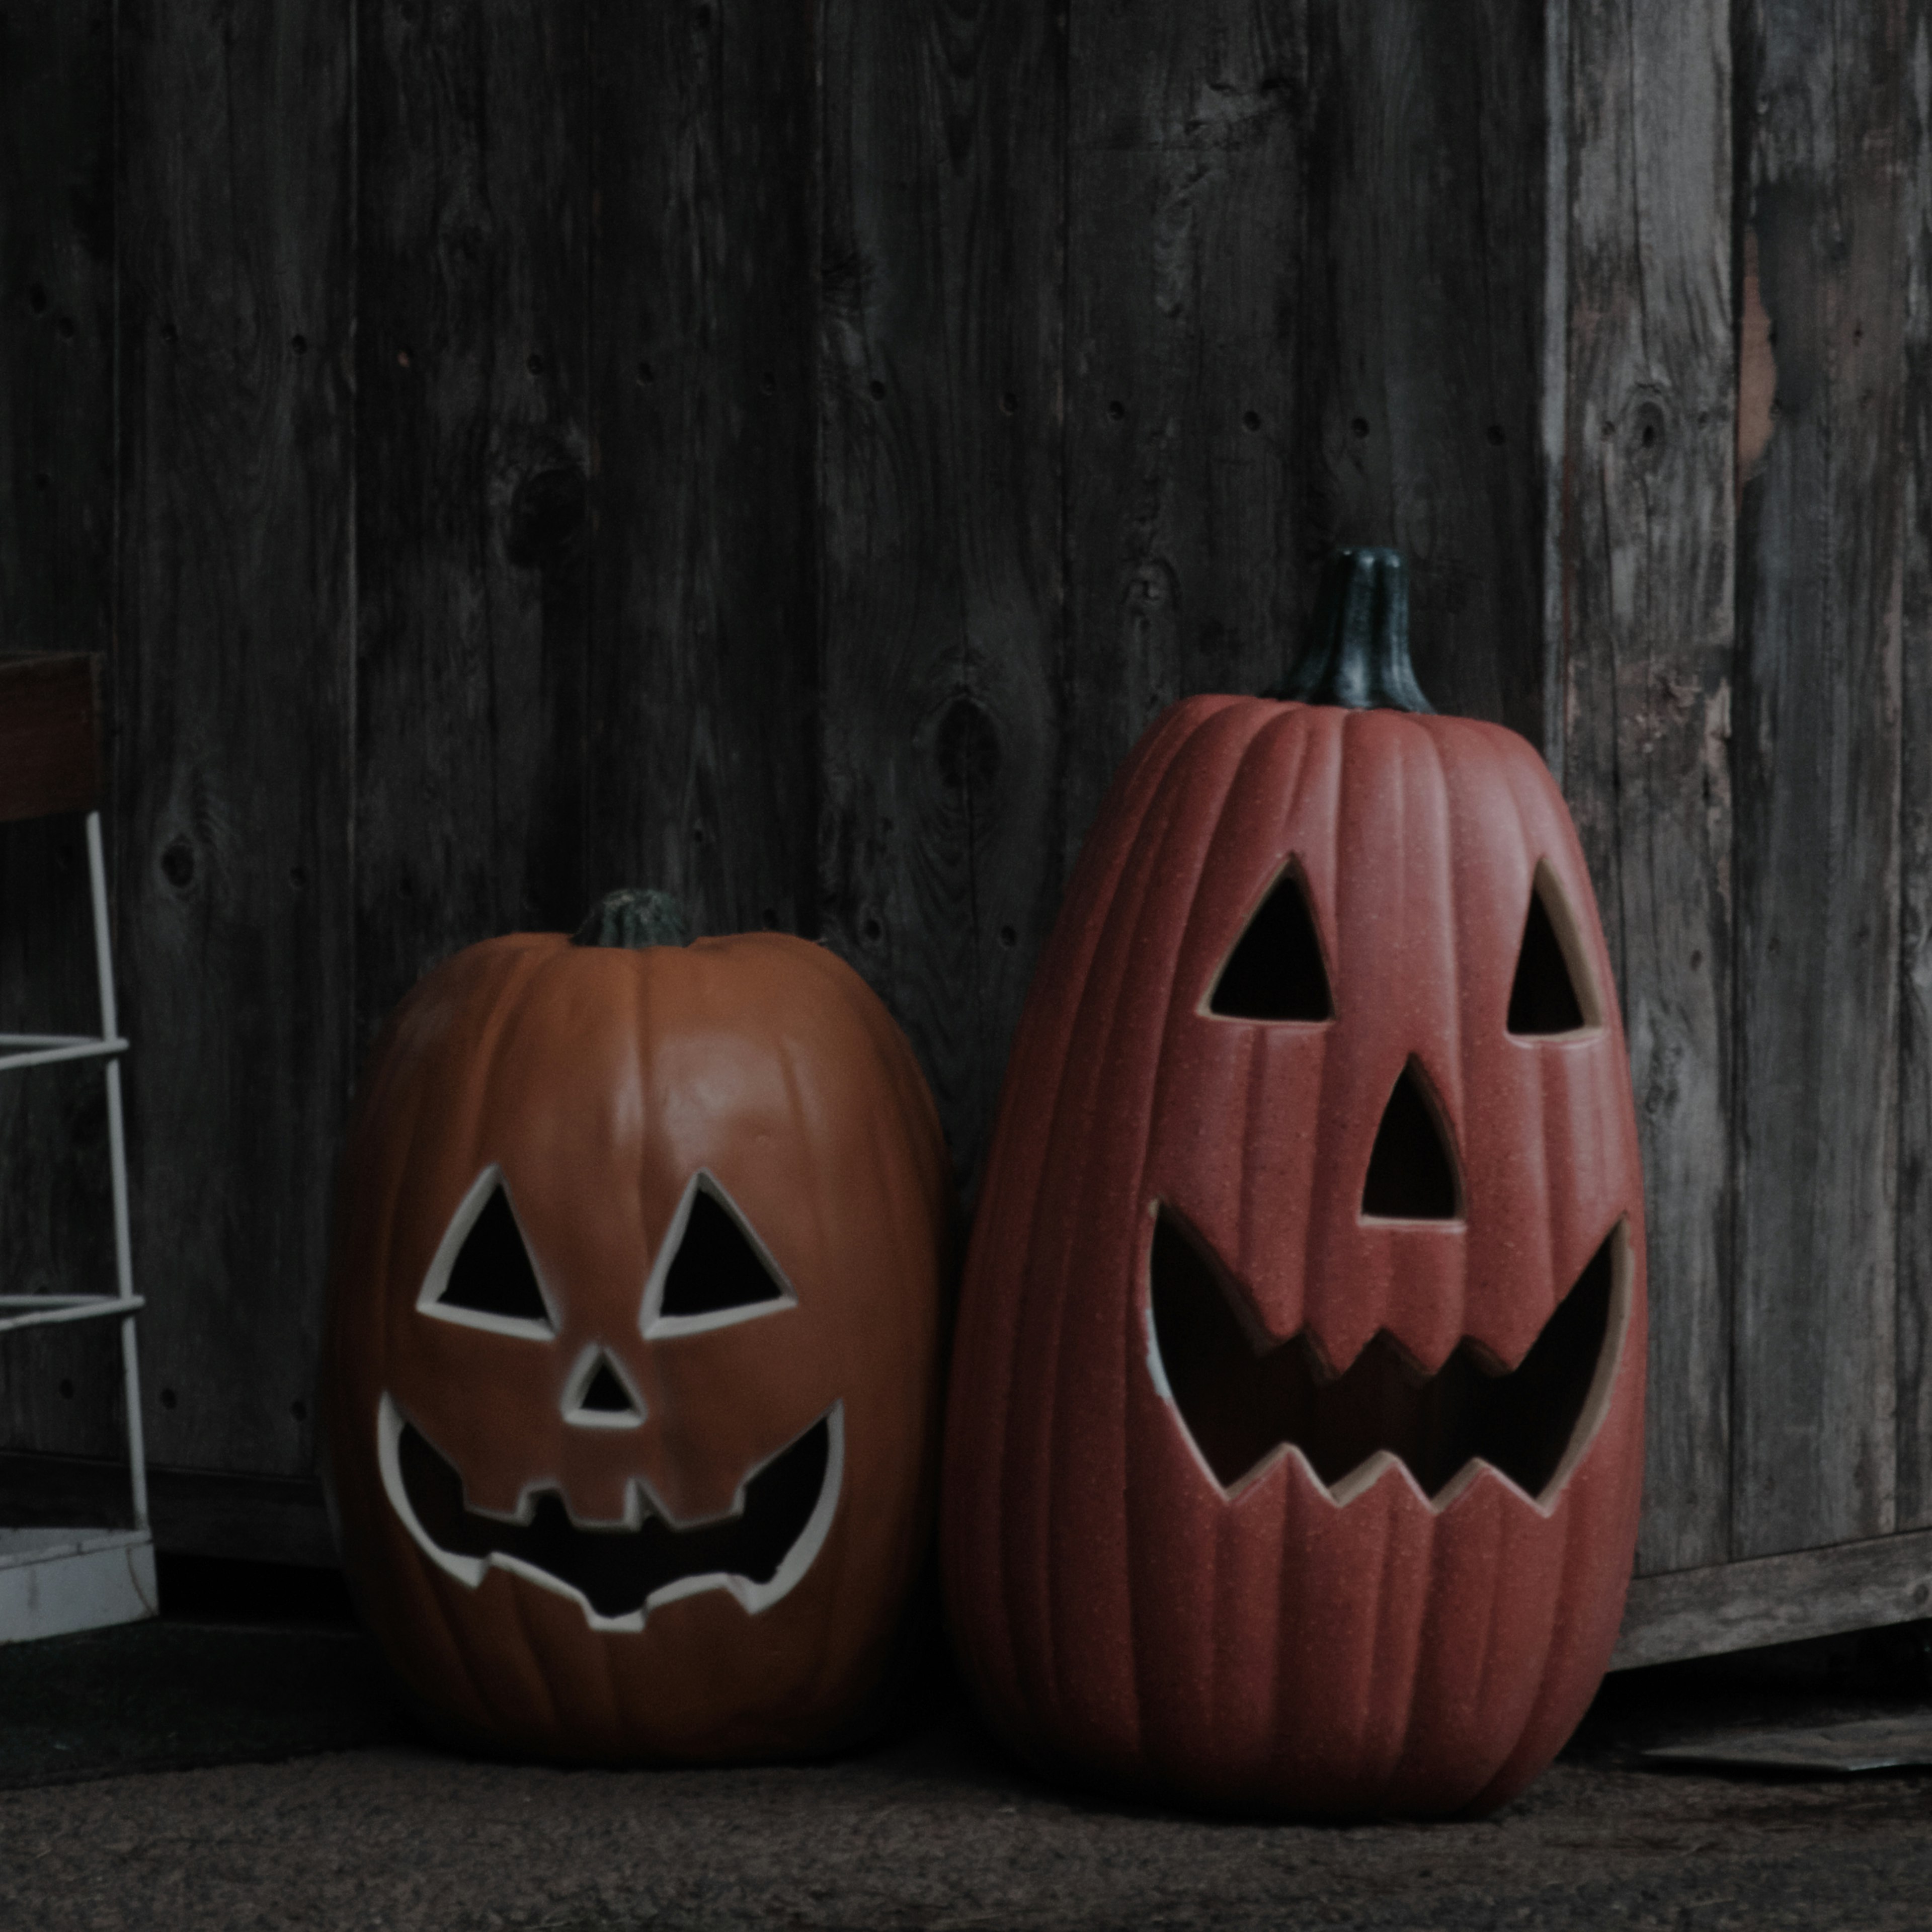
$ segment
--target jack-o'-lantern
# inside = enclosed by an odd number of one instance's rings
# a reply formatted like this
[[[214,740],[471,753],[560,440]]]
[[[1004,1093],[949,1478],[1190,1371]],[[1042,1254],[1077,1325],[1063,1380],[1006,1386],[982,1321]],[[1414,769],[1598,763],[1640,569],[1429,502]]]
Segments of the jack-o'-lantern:
[[[428,974],[399,1007],[373,1052],[342,1162],[321,1392],[327,1466],[344,1566],[363,1611],[403,1682],[442,1726],[464,1740],[571,1759],[722,1759],[826,1748],[864,1726],[880,1693],[929,1526],[936,1478],[940,1295],[950,1187],[937,1115],[906,1040],[856,974],[823,947],[775,932],[680,943],[657,895],[614,896],[584,934],[515,934],[469,947]]]
[[[1612,1649],[1631,1562],[1640,1490],[1645,1340],[1642,1193],[1625,1046],[1588,874],[1561,795],[1532,747],[1499,726],[1430,713],[1409,670],[1400,560],[1358,551],[1330,570],[1310,644],[1284,699],[1198,696],[1156,720],[1117,778],[1082,854],[1017,1034],[968,1258],[950,1394],[940,1544],[949,1618],[968,1672],[994,1726],[1040,1765],[1210,1804],[1334,1815],[1480,1810],[1504,1801],[1547,1763],[1586,1707]]]

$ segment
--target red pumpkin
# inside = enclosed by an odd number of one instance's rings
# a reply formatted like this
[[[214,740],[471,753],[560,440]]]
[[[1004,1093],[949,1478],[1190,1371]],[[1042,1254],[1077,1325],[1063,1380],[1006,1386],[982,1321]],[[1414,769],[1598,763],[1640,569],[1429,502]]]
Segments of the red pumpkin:
[[[904,1038],[856,974],[822,947],[776,933],[678,944],[574,944],[562,934],[513,935],[468,948],[429,974],[398,1008],[372,1056],[343,1160],[321,1394],[328,1464],[344,1565],[365,1615],[404,1682],[446,1726],[468,1740],[570,1759],[740,1757],[821,1749],[862,1726],[880,1690],[926,1534],[936,1478],[938,1304],[949,1184],[936,1113]]]
[[[1408,668],[1400,560],[1357,552],[1330,583],[1294,701],[1203,695],[1174,706],[1142,738],[1101,808],[1039,970],[1015,1045],[968,1261],[950,1394],[941,1536],[948,1613],[968,1672],[994,1726],[1041,1765],[1211,1804],[1333,1814],[1483,1810],[1514,1795],[1551,1759],[1586,1707],[1613,1646],[1633,1552],[1641,1484],[1645,1341],[1643,1202],[1626,1052],[1587,871],[1559,794],[1532,747],[1496,725],[1428,715]]]

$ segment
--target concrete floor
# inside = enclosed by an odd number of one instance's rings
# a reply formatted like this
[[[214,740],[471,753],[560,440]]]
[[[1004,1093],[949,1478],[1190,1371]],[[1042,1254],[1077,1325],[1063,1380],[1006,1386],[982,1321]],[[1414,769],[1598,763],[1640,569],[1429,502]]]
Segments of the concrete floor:
[[[1718,1774],[1646,1767],[1642,1745],[1714,1728],[1932,1708],[1924,1648],[1830,1647],[1612,1678],[1573,1748],[1522,1800],[1483,1823],[1336,1828],[1214,1822],[1050,1790],[1019,1774],[942,1684],[922,1720],[893,1742],[832,1764],[718,1772],[573,1772],[464,1760],[430,1748],[386,1702],[372,1658],[354,1632],[164,1626],[40,1650],[32,1672],[12,1653],[0,1704],[28,1714],[0,1812],[0,1928],[1681,1928],[1839,1927],[1918,1932],[1932,1926],[1932,1772],[1831,1780]],[[79,1708],[55,1683],[60,1668],[82,1669],[102,1693],[95,1729],[44,1730],[29,1763],[32,1712]],[[188,1762],[199,1756],[281,1758],[90,1777],[120,1763]],[[241,1716],[268,1695],[282,1702],[278,1730]],[[227,1656],[237,1694],[195,1674]],[[36,1708],[24,1686],[54,1687]]]

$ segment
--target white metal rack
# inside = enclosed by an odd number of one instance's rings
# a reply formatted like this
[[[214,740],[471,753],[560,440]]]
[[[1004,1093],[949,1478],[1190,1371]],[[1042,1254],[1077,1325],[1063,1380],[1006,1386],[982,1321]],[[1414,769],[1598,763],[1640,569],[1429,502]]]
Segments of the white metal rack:
[[[88,1058],[101,1061],[106,1093],[116,1280],[116,1293],[0,1294],[0,1334],[94,1319],[119,1322],[133,1527],[0,1527],[0,1644],[100,1627],[154,1615],[158,1598],[148,1510],[134,1316],[143,1302],[134,1288],[119,1058],[128,1044],[118,1032],[112,964],[102,838],[98,810],[88,810],[86,823],[100,1029],[97,1035],[0,1034],[0,1074]],[[95,735],[91,666],[86,676],[85,725],[90,778]],[[7,817],[35,816],[34,800],[14,799]],[[50,670],[62,661],[42,658],[36,668]],[[68,714],[76,733],[81,721]]]

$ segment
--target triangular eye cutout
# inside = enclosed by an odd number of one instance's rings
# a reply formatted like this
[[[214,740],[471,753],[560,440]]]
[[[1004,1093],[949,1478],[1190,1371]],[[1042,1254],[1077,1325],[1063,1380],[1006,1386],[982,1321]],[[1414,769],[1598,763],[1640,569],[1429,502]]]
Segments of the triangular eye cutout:
[[[602,1348],[593,1348],[573,1373],[564,1406],[565,1420],[580,1426],[598,1428],[630,1428],[639,1426],[645,1418],[644,1403],[633,1394],[609,1354]]]
[[[688,1184],[646,1292],[643,1330],[647,1339],[717,1328],[794,1304],[796,1298],[772,1257],[713,1177],[703,1170]]]
[[[1415,1060],[1406,1064],[1388,1102],[1370,1156],[1361,1203],[1361,1218],[1372,1220],[1456,1220],[1462,1216],[1455,1162],[1441,1115]]]
[[[1588,994],[1588,977],[1580,984],[1571,961],[1574,948],[1565,945],[1557,923],[1570,924],[1560,892],[1546,866],[1539,866],[1530,898],[1508,1009],[1506,1028],[1511,1035],[1528,1037],[1560,1036],[1582,1031],[1600,1023]]]
[[[1321,1022],[1334,1018],[1333,1002],[1318,934],[1302,880],[1295,866],[1287,867],[1252,917],[1218,975],[1208,1006],[1212,1016],[1253,1021]]]
[[[486,1169],[455,1213],[427,1276],[417,1305],[426,1312],[456,1322],[496,1332],[549,1339],[554,1332],[546,1303],[498,1168]]]

